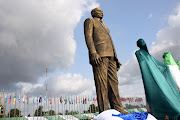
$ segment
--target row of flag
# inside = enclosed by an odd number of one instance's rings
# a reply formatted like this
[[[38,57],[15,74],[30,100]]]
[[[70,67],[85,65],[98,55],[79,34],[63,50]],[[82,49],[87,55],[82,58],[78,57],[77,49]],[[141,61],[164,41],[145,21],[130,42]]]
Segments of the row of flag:
[[[131,102],[142,102],[143,100],[143,98],[138,97],[134,97],[122,98],[121,96],[120,101],[123,102],[128,102],[126,101]]]
[[[67,104],[67,103],[72,104],[87,104],[87,100],[88,102],[92,102],[93,105],[96,101],[97,103],[97,96],[96,98],[94,97],[75,97],[73,101],[73,99],[69,97],[67,98],[68,97],[64,97],[60,96],[62,97],[57,98],[58,100],[57,102]],[[42,96],[36,97],[33,96],[33,103],[41,103],[43,101],[46,103],[52,104],[53,98],[51,97],[50,97],[47,99],[45,95],[44,98]],[[125,98],[121,97],[120,100],[122,102],[142,102],[143,100],[143,98],[137,97],[131,97]],[[11,104],[11,101],[13,101],[13,104],[17,103],[16,102],[16,93],[14,94],[14,98],[12,99],[12,95],[10,92],[9,100],[6,94],[5,97],[5,103]],[[25,103],[25,100],[28,105],[29,101],[29,95],[28,93],[26,97],[24,94],[23,98],[22,103],[26,104]],[[21,98],[19,94],[18,103],[20,103],[21,102]],[[0,93],[0,104],[2,100],[2,95]],[[56,98],[54,97],[54,104],[56,104]]]
[[[67,104],[67,103],[72,104],[79,104],[77,103],[83,104],[87,104],[87,101],[92,102],[93,105],[96,101],[97,103],[97,96],[96,98],[94,97],[76,97],[73,101],[73,99],[69,97],[67,98],[68,97],[63,98],[62,96],[58,98],[57,97],[58,101],[56,101],[56,97],[54,97],[54,103],[55,105],[56,103],[57,102]],[[40,103],[44,101],[46,103],[52,104],[53,98],[51,97],[50,97],[47,99],[45,95],[44,98],[42,96],[36,97],[33,96],[32,98],[32,102],[35,103]],[[10,92],[9,98],[9,100],[6,94],[5,97],[5,103],[10,104],[12,103],[12,100],[14,105],[16,102],[16,93],[14,94],[14,98],[12,98],[12,94]],[[22,103],[25,103],[23,104],[27,103],[28,105],[29,101],[29,96],[28,93],[26,97],[24,94],[23,98]],[[20,103],[21,102],[21,98],[19,94],[18,103]],[[0,104],[2,99],[2,98],[0,94]]]

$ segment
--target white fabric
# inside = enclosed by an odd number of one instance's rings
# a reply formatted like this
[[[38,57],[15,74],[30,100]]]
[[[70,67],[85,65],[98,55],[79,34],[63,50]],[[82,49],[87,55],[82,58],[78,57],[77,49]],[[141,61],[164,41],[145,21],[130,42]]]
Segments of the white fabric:
[[[176,84],[179,91],[180,93],[180,73],[179,66],[177,65],[168,65],[174,80]]]
[[[112,109],[109,110],[107,110],[103,112],[94,118],[93,120],[124,120],[121,118],[116,116],[112,116],[112,114],[113,114],[117,115],[121,113],[116,110]],[[150,114],[148,114],[147,119],[148,120],[157,120],[155,117]]]
[[[155,117],[150,114],[148,114],[147,120],[157,120]]]
[[[25,117],[29,120],[49,120],[43,117],[37,117],[39,118],[35,117],[34,118],[32,117]]]
[[[120,112],[114,109],[112,109],[104,111],[93,119],[94,120],[124,120],[122,118],[118,117],[112,116],[112,114],[116,114],[116,115],[120,114]]]

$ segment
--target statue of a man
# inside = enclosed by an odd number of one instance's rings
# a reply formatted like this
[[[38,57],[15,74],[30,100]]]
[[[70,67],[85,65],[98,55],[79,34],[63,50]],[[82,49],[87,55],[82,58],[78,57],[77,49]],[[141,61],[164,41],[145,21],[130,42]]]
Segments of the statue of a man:
[[[84,31],[85,39],[89,52],[89,61],[93,68],[94,77],[96,89],[97,98],[99,110],[99,113],[109,109],[108,106],[108,100],[109,100],[111,108],[116,110],[122,113],[127,113],[124,109],[120,101],[120,98],[118,90],[118,83],[117,72],[119,69],[121,65],[119,61],[118,60],[114,46],[111,38],[109,29],[106,26],[102,21],[103,16],[103,12],[101,8],[96,8],[91,11],[92,18],[87,18],[84,23]]]

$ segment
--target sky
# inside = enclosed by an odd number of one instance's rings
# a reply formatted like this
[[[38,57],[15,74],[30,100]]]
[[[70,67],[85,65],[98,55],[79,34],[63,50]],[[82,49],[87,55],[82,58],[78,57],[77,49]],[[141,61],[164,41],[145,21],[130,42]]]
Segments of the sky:
[[[45,82],[47,79],[48,89],[48,93],[73,95],[71,94],[82,94],[95,95],[95,89],[92,68],[89,63],[88,50],[85,43],[83,25],[86,18],[91,18],[91,10],[96,7],[101,7],[104,13],[103,21],[109,29],[116,51],[118,57],[122,65],[121,69],[118,71],[119,89],[120,96],[125,97],[144,97],[145,95],[139,66],[134,53],[137,49],[136,42],[139,38],[143,38],[146,41],[150,54],[157,59],[162,62],[162,56],[165,51],[170,51],[176,62],[180,60],[180,55],[178,51],[180,51],[180,2],[177,0],[150,0],[152,1],[136,0],[132,1],[128,0],[74,0],[33,0],[29,1],[23,0],[1,0],[0,3],[0,82],[0,88],[13,92],[45,94]],[[48,77],[46,78],[45,68],[48,68]]]

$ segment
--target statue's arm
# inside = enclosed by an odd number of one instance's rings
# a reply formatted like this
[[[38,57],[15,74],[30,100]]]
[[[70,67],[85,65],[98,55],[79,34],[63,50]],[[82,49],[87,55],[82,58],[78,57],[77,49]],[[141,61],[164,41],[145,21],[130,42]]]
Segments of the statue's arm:
[[[93,65],[99,66],[100,65],[102,61],[100,56],[98,54],[95,48],[95,47],[93,39],[93,22],[91,18],[89,18],[85,20],[84,25],[84,32],[86,44],[88,48],[90,56],[90,61],[92,62],[89,62]]]
[[[92,19],[88,18],[87,18],[84,23],[84,32],[86,44],[88,48],[90,55],[97,53],[94,45],[93,36],[93,23]]]

